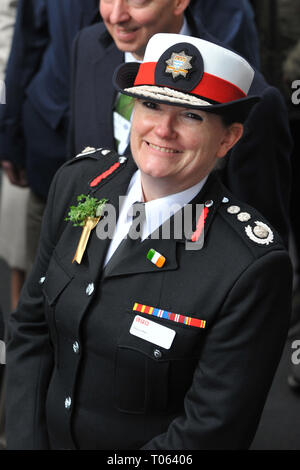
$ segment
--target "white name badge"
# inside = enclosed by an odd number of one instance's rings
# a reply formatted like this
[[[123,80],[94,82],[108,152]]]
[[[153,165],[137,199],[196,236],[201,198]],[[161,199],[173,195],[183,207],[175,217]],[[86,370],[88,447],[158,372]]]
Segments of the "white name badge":
[[[169,328],[147,319],[138,315],[136,315],[131,326],[130,331],[131,334],[154,344],[162,347],[166,349],[170,349],[176,333],[175,331]]]

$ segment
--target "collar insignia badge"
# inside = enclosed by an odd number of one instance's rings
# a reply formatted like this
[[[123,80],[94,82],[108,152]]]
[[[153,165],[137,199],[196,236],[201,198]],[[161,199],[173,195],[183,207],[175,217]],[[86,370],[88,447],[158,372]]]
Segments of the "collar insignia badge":
[[[171,59],[166,60],[167,68],[166,66],[165,72],[167,73],[171,73],[174,80],[175,79],[182,75],[185,79],[190,69],[192,69],[192,66],[190,62],[193,57],[191,56],[186,55],[184,51],[179,52],[181,53],[175,53],[173,52],[170,58]]]

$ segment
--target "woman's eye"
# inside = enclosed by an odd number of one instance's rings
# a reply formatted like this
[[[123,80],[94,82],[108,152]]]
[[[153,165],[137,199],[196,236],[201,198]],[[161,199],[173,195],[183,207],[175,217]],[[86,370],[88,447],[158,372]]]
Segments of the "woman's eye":
[[[189,112],[185,114],[185,116],[191,119],[200,120],[198,121],[203,121],[202,115],[201,117],[199,114]]]
[[[143,103],[143,107],[144,106],[150,109],[157,109],[158,107],[157,103],[156,103],[149,101],[143,101],[142,105]]]

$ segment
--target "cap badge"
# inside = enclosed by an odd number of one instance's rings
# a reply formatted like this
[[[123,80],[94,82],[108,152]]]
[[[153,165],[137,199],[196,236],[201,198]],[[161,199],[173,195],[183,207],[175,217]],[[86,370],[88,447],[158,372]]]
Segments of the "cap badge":
[[[175,79],[179,77],[182,76],[186,79],[188,72],[192,67],[191,63],[190,62],[194,56],[190,56],[186,55],[184,51],[182,51],[178,53],[172,53],[170,58],[166,61],[167,66],[165,70],[166,73],[171,73],[174,80]]]

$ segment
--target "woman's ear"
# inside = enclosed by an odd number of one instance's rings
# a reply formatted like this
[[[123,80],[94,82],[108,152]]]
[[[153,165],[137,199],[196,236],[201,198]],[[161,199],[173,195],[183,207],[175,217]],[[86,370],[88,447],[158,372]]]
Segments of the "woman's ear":
[[[226,126],[224,138],[222,139],[217,155],[218,158],[223,158],[234,145],[239,141],[243,134],[243,130],[244,130],[243,124],[239,123],[232,123],[232,124],[227,127]]]

